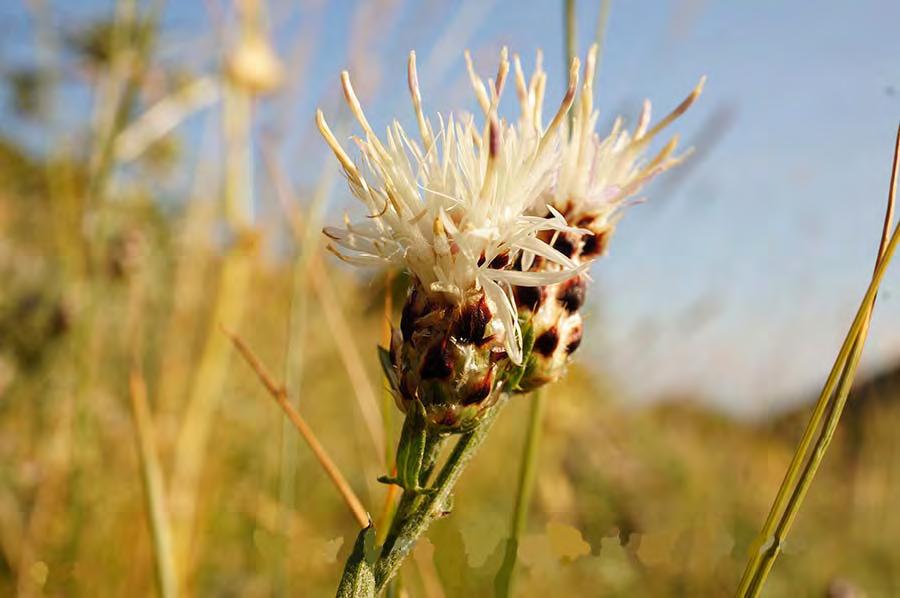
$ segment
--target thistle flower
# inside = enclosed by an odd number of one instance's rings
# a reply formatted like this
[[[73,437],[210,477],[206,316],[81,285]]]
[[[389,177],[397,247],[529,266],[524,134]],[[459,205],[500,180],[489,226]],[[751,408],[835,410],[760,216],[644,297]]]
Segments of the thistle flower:
[[[623,207],[633,202],[633,197],[651,179],[683,161],[688,154],[675,155],[679,136],[673,136],[655,156],[646,160],[645,152],[651,141],[695,102],[704,87],[704,77],[677,108],[651,128],[651,104],[646,100],[633,132],[624,129],[621,118],[616,120],[609,135],[602,138],[595,132],[599,113],[593,108],[593,80],[597,51],[595,44],[587,55],[581,92],[572,110],[571,127],[561,146],[558,172],[554,182],[532,207],[534,214],[562,214],[567,221],[588,233],[573,235],[565,231],[541,232],[541,238],[580,267],[604,254]],[[578,348],[583,332],[579,309],[584,301],[588,279],[586,272],[562,282],[535,288],[517,287],[516,292],[520,312],[531,324],[535,339],[532,363],[520,384],[521,390],[527,391],[560,378],[572,352]],[[515,57],[515,72],[517,87],[524,108],[520,120],[522,127],[540,129],[539,113],[527,108],[529,104],[540,103],[540,97],[530,98],[531,87],[526,85],[518,57]],[[531,271],[554,271],[556,265],[539,259],[531,264],[523,264],[523,269]],[[539,60],[532,80],[545,78]]]
[[[414,53],[409,54],[408,83],[421,140],[412,139],[395,120],[381,140],[367,121],[346,71],[340,76],[346,100],[365,136],[353,138],[361,155],[358,164],[349,157],[328,126],[320,109],[316,124],[342,166],[352,193],[369,211],[365,219],[325,229],[331,251],[345,261],[359,265],[387,265],[408,269],[414,281],[405,305],[400,328],[393,333],[389,372],[400,407],[406,411],[420,401],[430,423],[455,431],[477,417],[516,366],[522,366],[526,356],[513,287],[533,288],[564,282],[584,269],[549,243],[548,238],[562,234],[576,238],[585,231],[573,227],[551,206],[548,218],[530,211],[551,186],[558,166],[560,127],[576,95],[579,61],[572,61],[567,92],[547,129],[505,122],[496,113],[510,67],[506,49],[502,50],[497,77],[486,86],[474,74],[470,58],[466,56],[476,96],[486,119],[480,127],[469,114],[456,119],[437,116],[437,126],[423,114]],[[515,266],[532,263],[536,257],[553,268],[534,270]],[[542,97],[543,83],[536,79],[530,97]],[[527,109],[540,119],[540,103],[531,102]]]
[[[555,186],[543,200],[581,227],[591,230],[594,237],[586,236],[571,254],[590,260],[604,252],[622,208],[651,180],[663,172],[681,163],[691,152],[675,155],[680,136],[675,135],[649,161],[645,157],[645,152],[653,139],[690,108],[702,92],[705,81],[704,76],[691,92],[672,112],[651,128],[651,103],[646,99],[633,132],[624,129],[621,118],[617,119],[608,135],[602,139],[595,131],[599,113],[593,106],[593,78],[598,48],[595,44],[589,51],[585,64],[585,77],[580,96],[573,109],[570,132],[562,147],[559,172]]]

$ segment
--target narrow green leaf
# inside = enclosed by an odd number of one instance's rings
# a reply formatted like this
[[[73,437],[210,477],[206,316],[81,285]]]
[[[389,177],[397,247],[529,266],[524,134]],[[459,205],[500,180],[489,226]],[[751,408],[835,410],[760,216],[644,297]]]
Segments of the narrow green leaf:
[[[511,366],[506,375],[506,388],[510,391],[515,391],[520,390],[520,383],[522,379],[528,371],[534,368],[535,362],[533,355],[533,347],[535,339],[533,324],[530,318],[520,318],[520,325],[522,329],[523,341],[523,361],[521,366]]]
[[[390,351],[380,346],[377,347],[379,362],[383,372],[393,391],[399,391],[399,379],[393,363],[391,359]]]
[[[425,412],[421,401],[416,401],[413,405],[413,410],[407,413],[403,426],[397,450],[396,463],[397,473],[395,478],[384,476],[378,479],[382,482],[396,484],[407,490],[419,491],[419,476],[422,469],[427,435],[426,431]]]
[[[375,598],[375,590],[374,564],[376,560],[375,537],[375,526],[370,523],[368,527],[362,530],[356,540],[352,551],[347,561],[337,592],[337,598]]]
[[[396,464],[397,473],[396,478],[400,486],[405,486],[405,476],[407,469],[407,463],[409,458],[411,439],[413,433],[412,428],[414,424],[412,420],[411,414],[407,414],[401,430],[401,434],[397,449]]]
[[[494,581],[494,592],[496,597],[505,597],[510,595],[514,574],[518,552],[518,539],[514,537],[506,538],[505,544],[504,559]]]
[[[411,420],[410,435],[408,439],[407,455],[404,473],[398,470],[398,474],[404,482],[406,488],[413,489],[419,489],[419,476],[422,466],[426,441],[425,411],[421,401],[416,401],[414,411],[407,416],[407,420]]]

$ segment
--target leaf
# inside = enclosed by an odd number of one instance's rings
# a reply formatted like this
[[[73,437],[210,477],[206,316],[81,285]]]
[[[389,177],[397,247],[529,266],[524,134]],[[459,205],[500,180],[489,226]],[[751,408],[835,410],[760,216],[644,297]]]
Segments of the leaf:
[[[391,387],[395,392],[399,392],[399,379],[391,357],[390,351],[380,346],[377,347],[379,362],[383,372]]]
[[[414,406],[414,412],[407,416],[407,421],[413,420],[408,441],[407,455],[404,472],[400,470],[398,465],[398,475],[405,483],[405,488],[419,489],[419,475],[421,471],[424,457],[424,452],[426,440],[425,411],[421,401],[415,401]]]
[[[337,598],[375,598],[375,587],[374,564],[376,559],[375,540],[375,525],[371,523],[359,533],[352,551],[348,559],[336,594]]]
[[[402,429],[396,456],[396,477],[380,476],[377,480],[382,483],[398,485],[405,490],[413,491],[419,493],[427,493],[419,484],[419,480],[422,469],[427,435],[424,406],[421,401],[416,400],[413,404],[413,411],[407,413]]]
[[[506,387],[511,391],[516,391],[521,390],[520,383],[524,376],[533,369],[535,365],[535,360],[533,354],[533,347],[535,339],[535,335],[533,325],[531,319],[520,318],[520,323],[523,334],[523,358],[522,365],[518,366],[513,365],[507,370],[506,381]]]
[[[494,580],[494,588],[495,596],[500,597],[508,597],[511,593],[512,583],[518,552],[519,543],[517,538],[512,537],[505,539],[504,546],[504,557],[500,568]]]
[[[426,438],[425,411],[421,401],[414,401],[413,406],[413,411],[408,412],[404,422],[398,447],[396,459],[397,477],[380,479],[378,480],[387,483],[394,483],[407,490],[420,491],[419,480],[419,475],[422,468]]]

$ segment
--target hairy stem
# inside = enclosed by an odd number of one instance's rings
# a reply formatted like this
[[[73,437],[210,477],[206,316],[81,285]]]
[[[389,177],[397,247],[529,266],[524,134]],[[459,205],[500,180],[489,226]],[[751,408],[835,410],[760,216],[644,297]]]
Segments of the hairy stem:
[[[381,552],[385,554],[391,551],[397,540],[401,527],[413,510],[420,493],[409,490],[404,490],[393,518],[390,529],[385,539]],[[422,466],[419,479],[419,485],[425,486],[435,466],[443,445],[444,437],[437,433],[429,431],[427,435]]]
[[[391,533],[375,566],[376,593],[381,591],[396,573],[420,536],[424,533],[432,522],[443,515],[451,493],[461,474],[481,446],[508,397],[505,395],[500,397],[496,405],[485,414],[483,419],[475,429],[461,436],[440,472],[431,488],[431,493],[422,495],[418,506],[405,516],[401,517],[399,510]]]

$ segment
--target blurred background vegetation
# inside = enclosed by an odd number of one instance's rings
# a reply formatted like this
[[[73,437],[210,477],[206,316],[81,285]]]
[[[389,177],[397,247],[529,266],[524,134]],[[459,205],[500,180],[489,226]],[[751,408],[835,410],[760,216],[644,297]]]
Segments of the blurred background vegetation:
[[[0,595],[128,596],[175,588],[190,596],[332,595],[357,527],[313,457],[218,328],[221,324],[239,333],[278,378],[373,515],[380,515],[387,489],[377,483],[397,438],[399,417],[382,387],[374,347],[404,293],[404,281],[385,272],[358,279],[322,255],[319,231],[334,189],[344,191],[322,145],[304,137],[298,161],[322,165],[312,183],[299,182],[293,163],[285,166],[279,146],[292,136],[289,119],[272,118],[303,84],[306,45],[279,53],[268,35],[272,12],[254,0],[208,3],[207,60],[175,59],[161,46],[163,3],[122,0],[81,19],[62,19],[49,2],[26,1],[34,61],[2,63],[6,119],[30,134],[0,134],[0,580]],[[519,596],[729,596],[803,427],[809,397],[795,397],[798,409],[760,420],[733,419],[685,394],[671,393],[665,401],[636,406],[603,368],[588,360],[575,364],[565,382],[548,391],[536,490],[520,552]],[[887,370],[860,385],[790,543],[766,590],[770,596],[900,596],[898,421],[899,372]],[[410,596],[488,596],[503,557],[528,410],[525,398],[513,402],[457,490],[454,514],[436,524],[403,571],[403,588]],[[378,86],[366,45],[394,7],[392,2],[360,3],[350,39],[349,61],[371,77],[368,94]],[[594,313],[593,329],[602,336],[602,313]]]

